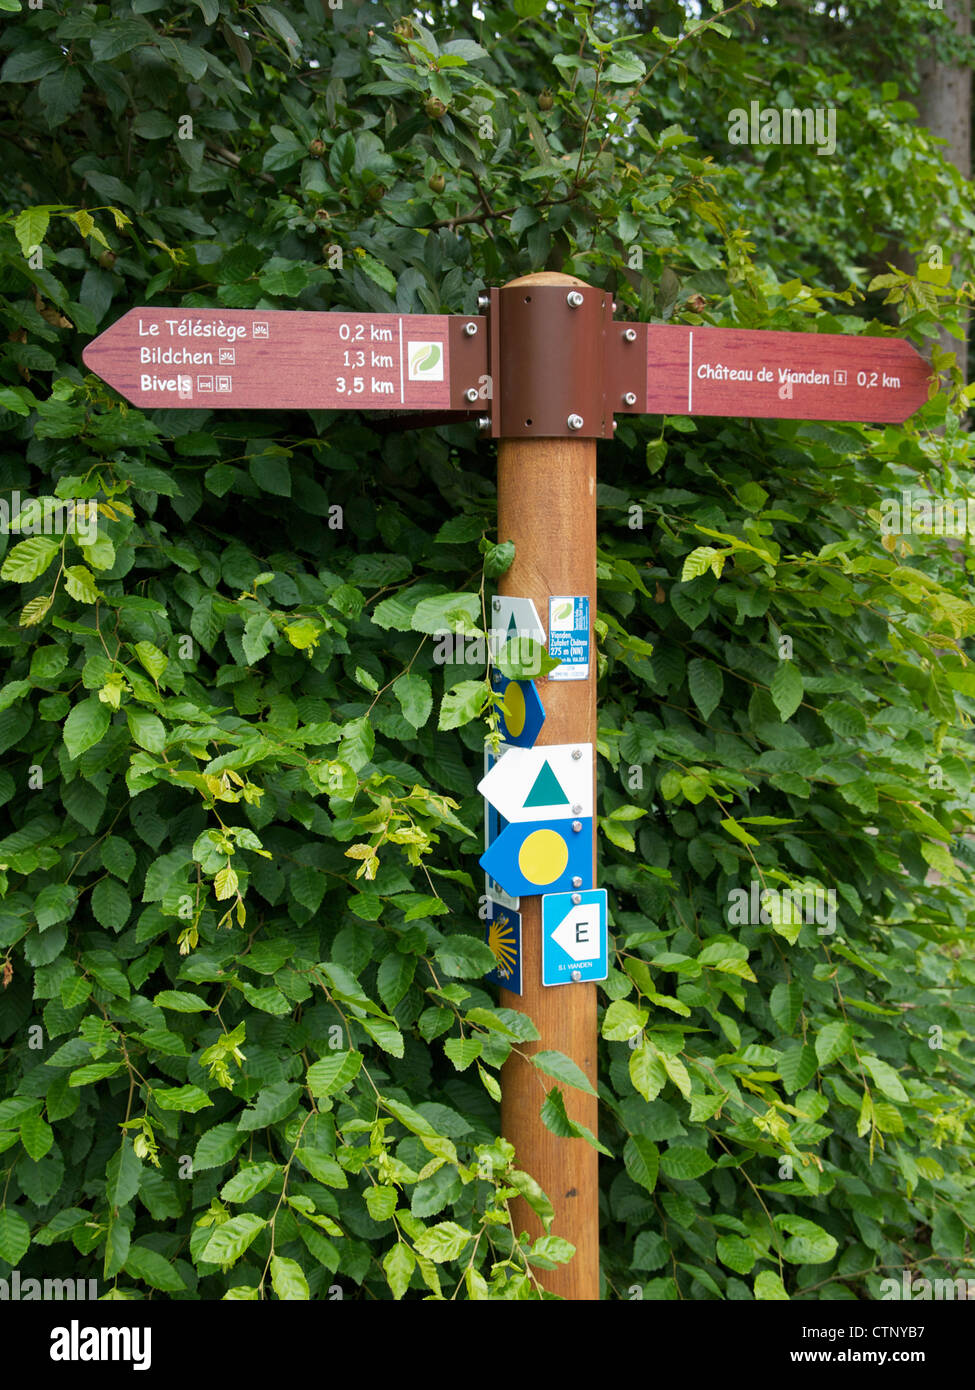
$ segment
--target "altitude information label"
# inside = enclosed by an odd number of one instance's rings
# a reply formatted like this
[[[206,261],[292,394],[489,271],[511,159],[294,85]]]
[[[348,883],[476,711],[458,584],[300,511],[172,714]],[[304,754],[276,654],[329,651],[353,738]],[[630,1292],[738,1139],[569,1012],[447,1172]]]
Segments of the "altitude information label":
[[[336,312],[152,309],[132,309],[83,351],[84,364],[133,404],[142,408],[351,409],[445,409],[450,407],[449,315],[351,314]]]

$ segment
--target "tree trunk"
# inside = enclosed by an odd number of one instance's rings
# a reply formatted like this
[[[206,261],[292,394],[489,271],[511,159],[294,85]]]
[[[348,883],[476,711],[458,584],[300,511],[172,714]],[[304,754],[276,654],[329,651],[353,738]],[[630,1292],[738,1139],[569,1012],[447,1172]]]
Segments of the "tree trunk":
[[[962,64],[939,61],[933,45],[929,43],[919,63],[920,90],[918,100],[919,122],[948,143],[943,156],[956,166],[966,179],[971,178],[972,73],[970,68]],[[972,31],[972,0],[944,0],[944,11],[959,38],[969,39]],[[947,351],[955,352],[964,378],[968,381],[967,362],[967,343],[956,339],[942,329],[939,345]]]

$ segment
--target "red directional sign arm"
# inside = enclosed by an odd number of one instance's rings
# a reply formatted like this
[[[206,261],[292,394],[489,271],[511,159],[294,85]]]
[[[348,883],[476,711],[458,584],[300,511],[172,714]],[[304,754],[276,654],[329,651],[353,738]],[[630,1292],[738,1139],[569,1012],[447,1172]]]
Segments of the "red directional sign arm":
[[[613,324],[612,360],[630,384],[637,356],[647,365],[644,389],[630,392],[637,397],[613,408],[624,413],[640,413],[901,423],[927,401],[932,369],[904,339],[652,324]]]
[[[85,365],[138,407],[434,411],[478,409],[467,393],[482,390],[488,369],[484,319],[472,316],[375,314],[370,313],[191,309],[133,308],[82,352]]]
[[[510,325],[516,353],[502,381],[488,363],[499,351],[497,323],[491,345],[484,316],[371,314],[331,312],[134,308],[84,349],[83,362],[138,407],[365,410],[384,412],[387,424],[426,423],[467,415],[491,416],[498,434],[505,400],[512,397],[504,422],[508,437],[557,436],[576,430],[584,437],[608,437],[614,412],[901,423],[928,400],[931,371],[924,359],[904,339],[674,325],[603,323],[595,309],[590,356],[571,381],[560,368],[559,347],[574,312],[561,292],[547,300],[545,330],[523,339],[518,320]],[[527,413],[518,393],[534,362],[542,366],[549,396]]]

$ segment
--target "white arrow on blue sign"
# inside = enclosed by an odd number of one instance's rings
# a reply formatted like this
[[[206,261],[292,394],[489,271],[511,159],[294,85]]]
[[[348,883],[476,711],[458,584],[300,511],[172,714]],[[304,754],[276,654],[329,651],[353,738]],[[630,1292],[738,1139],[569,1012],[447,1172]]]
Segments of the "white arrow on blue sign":
[[[602,889],[591,889],[583,892],[546,894],[542,896],[542,983],[546,986],[604,980],[608,975],[607,892]]]

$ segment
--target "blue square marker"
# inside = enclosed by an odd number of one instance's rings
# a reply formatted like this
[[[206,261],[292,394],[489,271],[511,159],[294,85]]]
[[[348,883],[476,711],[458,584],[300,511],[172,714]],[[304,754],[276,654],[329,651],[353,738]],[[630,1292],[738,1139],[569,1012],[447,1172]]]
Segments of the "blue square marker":
[[[604,980],[608,974],[607,890],[591,889],[586,891],[545,894],[542,898],[542,982],[545,986]]]

